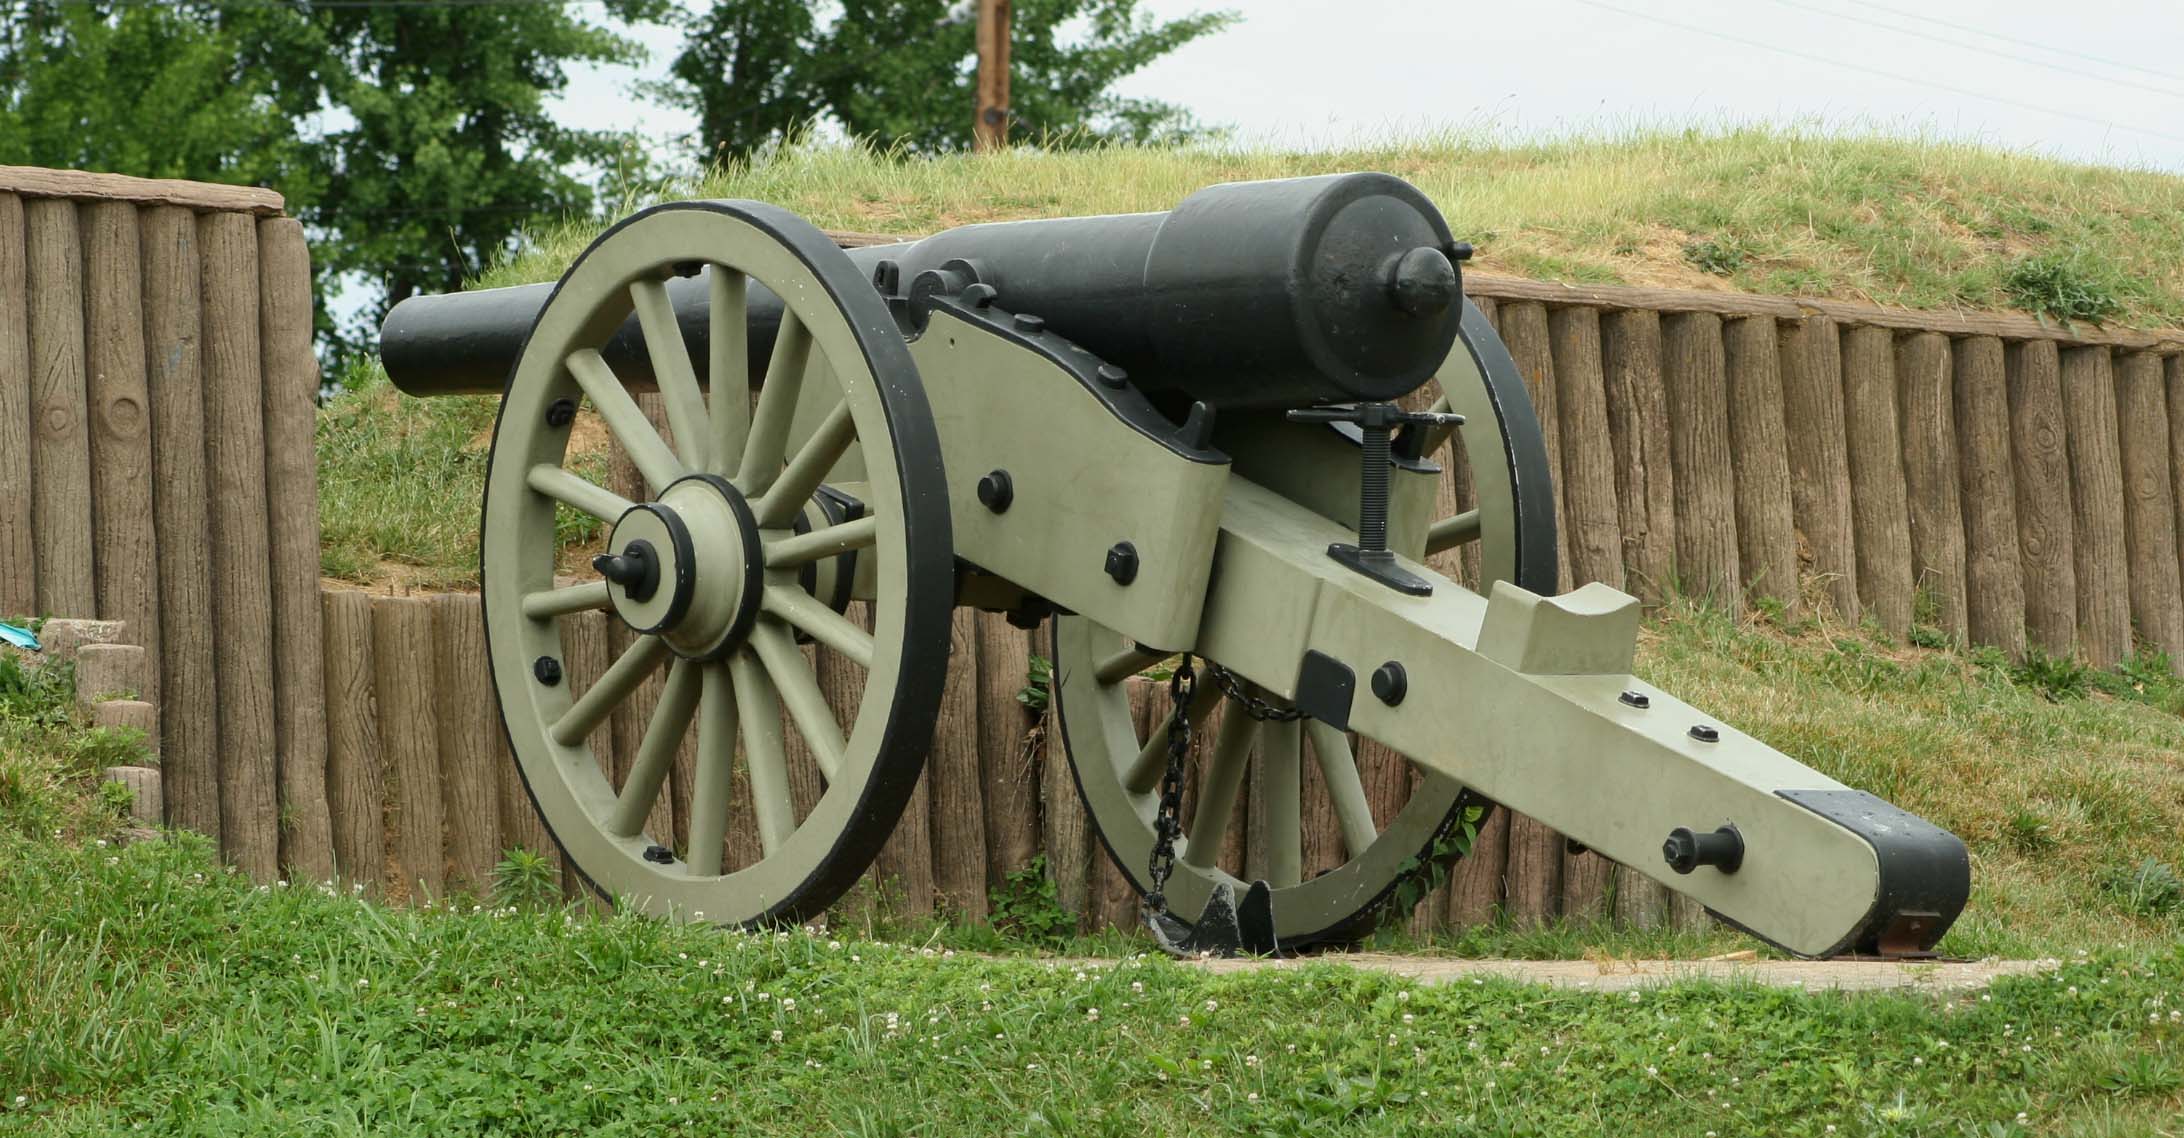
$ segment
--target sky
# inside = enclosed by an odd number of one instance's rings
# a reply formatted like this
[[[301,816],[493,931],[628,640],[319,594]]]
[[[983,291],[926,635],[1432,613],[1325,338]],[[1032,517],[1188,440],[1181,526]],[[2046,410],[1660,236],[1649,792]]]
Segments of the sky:
[[[2184,8],[2178,0],[2045,2],[1941,0],[1529,0],[1494,5],[1431,0],[1145,0],[1143,8],[1160,17],[1225,6],[1242,14],[1242,23],[1177,51],[1119,85],[1122,93],[1174,102],[1254,143],[1314,149],[1456,127],[1523,137],[1630,127],[1800,122],[1962,138],[2091,162],[2184,172]],[[638,103],[625,92],[636,71],[612,67],[575,75],[561,110],[569,122],[596,127],[635,128],[660,139],[690,129],[689,115]],[[663,71],[677,35],[663,28],[640,37],[656,52],[651,72]]]

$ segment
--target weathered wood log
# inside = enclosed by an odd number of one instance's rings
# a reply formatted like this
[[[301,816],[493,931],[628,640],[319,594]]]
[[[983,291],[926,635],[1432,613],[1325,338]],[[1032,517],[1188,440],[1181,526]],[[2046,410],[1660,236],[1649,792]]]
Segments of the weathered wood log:
[[[387,827],[390,843],[388,895],[396,901],[438,899],[444,895],[445,865],[443,838],[445,815],[439,765],[435,699],[437,650],[432,605],[424,598],[376,597],[372,602],[374,689],[377,701],[384,776],[389,785]]]
[[[75,663],[75,699],[79,712],[88,717],[94,704],[110,699],[134,699],[141,696],[149,662],[141,645],[117,643],[87,644],[77,653]]]
[[[140,235],[136,208],[128,204],[109,203],[87,206],[80,216],[89,271],[85,291],[86,354],[94,536],[98,614],[128,622],[134,639],[156,663],[160,644],[158,557],[155,523],[150,399],[147,391]],[[143,696],[156,705],[159,686],[156,665],[144,676]]]
[[[551,865],[554,879],[558,881],[566,875],[562,853],[538,812],[526,788],[521,769],[514,759],[496,702],[493,708],[490,760],[497,789],[499,838],[503,855],[516,848],[541,857]]]
[[[1563,470],[1558,392],[1547,313],[1543,306],[1532,303],[1503,304],[1499,311],[1500,334],[1526,384],[1541,428],[1554,495],[1558,574],[1555,592],[1560,593],[1571,587],[1571,548],[1566,524],[1567,512],[1562,505]]]
[[[1458,862],[1452,877],[1452,890],[1449,923],[1454,928],[1470,927],[1491,922],[1504,905],[1510,811],[1498,807],[1489,812],[1466,856]]]
[[[1708,312],[1673,315],[1663,323],[1663,373],[1668,402],[1676,514],[1677,579],[1681,591],[1735,615],[1743,610],[1742,581],[1736,531],[1734,478],[1729,435],[1729,397],[1721,319]]]
[[[142,736],[149,755],[156,759],[158,752],[158,714],[156,706],[143,700],[110,699],[96,703],[90,710],[90,719],[94,727],[134,732]],[[162,820],[156,811],[153,816],[139,820],[156,823]]]
[[[2099,667],[2113,666],[2131,652],[2131,617],[2123,498],[2124,494],[2111,353],[2106,347],[2072,349],[2063,353],[2061,363],[2063,405],[2070,462],[2079,649],[2088,661]]]
[[[565,682],[573,698],[589,688],[610,664],[607,614],[590,611],[573,614],[559,619]],[[586,743],[601,773],[611,780],[614,764],[614,732],[610,717],[609,722],[599,724],[588,737]],[[573,861],[564,865],[563,881],[564,895],[574,900],[589,902],[601,899],[600,894],[584,878],[579,867]]]
[[[163,809],[161,781],[161,772],[155,767],[133,766],[113,766],[102,770],[102,780],[121,784],[129,790],[129,816],[137,823],[148,826],[156,825],[161,821]]]
[[[880,852],[875,871],[887,886],[886,894],[894,903],[894,914],[916,921],[934,913],[935,891],[931,788],[932,776],[929,766],[921,775],[894,830]]]
[[[1955,419],[1966,553],[1966,591],[1968,631],[1972,642],[2001,648],[2014,661],[2025,652],[2025,596],[2021,566],[2004,345],[1996,337],[1970,337],[1954,345]]]
[[[33,481],[33,538],[37,577],[37,610],[40,615],[97,617],[92,492],[84,334],[84,276],[77,207],[66,200],[35,200],[27,203],[27,285],[32,407],[30,450]]]
[[[1668,890],[1656,881],[1626,866],[1619,866],[1617,871],[1614,919],[1620,927],[1649,930],[1661,927],[1669,919]]]
[[[262,363],[259,335],[258,246],[255,219],[243,214],[213,214],[197,219],[201,278],[207,464],[213,549],[223,551],[213,578],[213,624],[191,633],[214,638],[219,699],[222,831],[224,852],[236,865],[260,881],[278,873],[278,780],[273,667],[275,656],[270,573]]]
[[[471,594],[445,594],[433,599],[436,648],[434,688],[439,790],[444,806],[448,890],[486,900],[492,896],[494,868],[500,859],[499,808],[491,737],[499,731],[479,599]]]
[[[2058,353],[2053,343],[2038,341],[2009,346],[2006,357],[2013,479],[2018,528],[2018,550],[2025,591],[2027,640],[2051,655],[2067,656],[2076,650],[2077,634],[2074,521],[2070,485],[2070,468]]]
[[[281,836],[281,862],[293,880],[322,881],[332,878],[335,866],[326,785],[326,723],[319,572],[320,561],[315,434],[320,372],[313,348],[313,286],[308,247],[299,222],[276,217],[259,223],[261,352],[265,397],[265,433],[275,680],[275,718],[284,824]]]
[[[165,803],[168,823],[222,841],[219,775],[220,746],[211,558],[179,555],[180,551],[211,549],[212,537],[205,439],[205,396],[201,347],[200,262],[195,218],[187,208],[148,208],[140,217],[148,394],[152,421],[155,530],[159,548],[170,554],[157,558],[161,628],[160,679]]]
[[[1033,736],[1026,741],[1035,756],[1040,788],[1042,848],[1049,877],[1054,883],[1060,906],[1077,917],[1081,928],[1091,928],[1091,871],[1094,843],[1084,807],[1060,739],[1059,724],[1050,701]]]
[[[1590,308],[1563,308],[1550,314],[1550,331],[1562,452],[1562,501],[1567,518],[1562,528],[1568,537],[1572,587],[1596,581],[1621,589],[1624,584],[1622,541],[1616,485],[1616,459],[1608,415],[1599,312]]]
[[[37,612],[32,445],[33,394],[28,321],[27,231],[22,201],[13,194],[0,193],[0,564],[10,568],[0,575],[0,613],[23,617]]]
[[[385,887],[387,854],[385,823],[387,796],[375,694],[374,625],[371,597],[362,592],[330,589],[322,594],[326,651],[324,671],[328,717],[328,795],[336,865],[340,878],[363,885],[372,896],[379,896]]]
[[[2165,363],[2165,392],[2169,421],[2172,488],[2172,497],[2176,511],[2175,529],[2179,536],[2180,574],[2184,574],[2184,355],[2168,357]]]
[[[2131,614],[2139,636],[2169,655],[2173,662],[2184,662],[2184,596],[2180,596],[2178,551],[2167,401],[2161,359],[2146,353],[2134,353],[2122,357],[2117,368],[2118,421],[2123,483]]]
[[[1807,565],[1838,616],[1854,624],[1860,617],[1842,377],[1841,346],[1835,322],[1823,315],[1781,324],[1779,345],[1792,506]]]
[[[1724,325],[1725,364],[1729,391],[1728,414],[1740,569],[1747,599],[1767,598],[1794,612],[1800,601],[1800,584],[1789,469],[1778,328],[1773,316],[1734,318]]]
[[[1962,510],[1959,494],[1959,462],[1954,431],[1953,366],[1948,338],[1931,332],[1904,336],[1897,344],[1897,377],[1910,536],[1916,586],[1932,604],[1935,624],[1955,642],[1963,643],[1967,631]]]
[[[1662,372],[1662,346],[1659,315],[1644,309],[1612,312],[1605,321],[1602,347],[1607,412],[1614,455],[1620,532],[1622,536],[1626,589],[1655,604],[1670,592],[1676,559],[1674,478],[1667,399]]]
[[[1890,634],[1900,637],[1908,633],[1913,618],[1914,592],[1902,443],[1898,423],[1893,333],[1884,328],[1856,327],[1842,331],[1841,343],[1847,463],[1850,481],[1860,608]]]
[[[1506,904],[1510,920],[1519,928],[1533,928],[1552,921],[1558,914],[1562,888],[1562,867],[1565,839],[1559,832],[1526,815],[1511,813],[1507,839]]]
[[[79,200],[104,200],[187,207],[195,211],[234,211],[269,215],[281,213],[285,205],[281,194],[268,189],[180,180],[143,178],[117,174],[23,166],[0,166],[0,190],[28,197],[49,197]]]
[[[979,614],[977,651],[978,697],[978,750],[982,780],[988,888],[1002,887],[1009,875],[1025,869],[1040,850],[1039,785],[1034,746],[1027,745],[1038,716],[1017,697],[1030,684],[1031,635],[994,614]]]
[[[979,632],[976,612],[958,607],[952,618],[947,674],[933,740],[926,762],[932,805],[933,878],[941,910],[961,921],[984,921],[988,911],[988,874],[983,781],[979,750]]]

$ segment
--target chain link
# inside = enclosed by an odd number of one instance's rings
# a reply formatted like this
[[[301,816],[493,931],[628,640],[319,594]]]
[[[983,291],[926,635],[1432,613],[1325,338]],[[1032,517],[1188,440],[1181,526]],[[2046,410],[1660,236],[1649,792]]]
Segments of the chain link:
[[[1236,676],[1224,667],[1208,661],[1206,668],[1224,694],[1242,706],[1248,716],[1258,721],[1289,722],[1304,718],[1305,713],[1293,706],[1281,706],[1252,694]]]
[[[1169,737],[1167,762],[1160,785],[1158,805],[1154,821],[1155,839],[1148,866],[1150,887],[1145,898],[1146,909],[1157,917],[1167,913],[1165,886],[1172,873],[1175,860],[1175,843],[1182,830],[1180,817],[1183,783],[1192,734],[1188,712],[1195,695],[1197,679],[1191,654],[1185,653],[1169,679],[1169,693],[1173,708],[1168,726]]]

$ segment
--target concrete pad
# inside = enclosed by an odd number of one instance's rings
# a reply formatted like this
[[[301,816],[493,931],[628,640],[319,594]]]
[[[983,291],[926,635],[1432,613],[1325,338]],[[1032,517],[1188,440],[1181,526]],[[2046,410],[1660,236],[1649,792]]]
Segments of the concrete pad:
[[[1539,961],[1424,958],[1371,953],[1332,953],[1298,959],[1273,961],[1207,960],[1192,964],[1216,973],[1301,967],[1312,963],[1332,963],[1385,972],[1427,985],[1494,979],[1579,990],[1618,992],[1694,980],[1801,988],[1807,991],[1919,990],[1939,993],[1984,987],[1998,977],[2036,973],[2056,966],[2056,961],[2001,960],[1914,962],[1866,960],[1815,961],[1722,959],[1693,961],[1629,960],[1579,960]]]

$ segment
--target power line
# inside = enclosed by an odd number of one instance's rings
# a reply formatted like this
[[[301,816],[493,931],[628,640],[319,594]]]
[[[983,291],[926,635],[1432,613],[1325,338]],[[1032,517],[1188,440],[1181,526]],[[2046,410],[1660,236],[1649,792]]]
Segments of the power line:
[[[1772,0],[1776,4],[1899,34],[1915,37],[1958,49],[2023,63],[2105,83],[2175,98],[2184,98],[2184,90],[2160,87],[2015,53],[1969,43],[1943,35],[1895,25],[1792,0]]]
[[[2090,62],[2136,71],[2163,79],[2184,82],[2184,74],[2162,71],[2126,61],[2101,56],[2070,48],[2056,46],[1919,13],[1907,12],[1868,0],[1847,0],[1847,2],[1901,17],[1918,20],[2051,53],[2074,57]]]
[[[1650,21],[1688,32],[1883,78],[1993,102],[2034,112],[2078,121],[2112,130],[2122,130],[2184,145],[2184,136],[2111,122],[2088,115],[2046,107],[2010,98],[1885,70],[1736,35],[1643,12],[1634,11],[1596,0],[1574,0],[1580,4],[1632,18]]]

